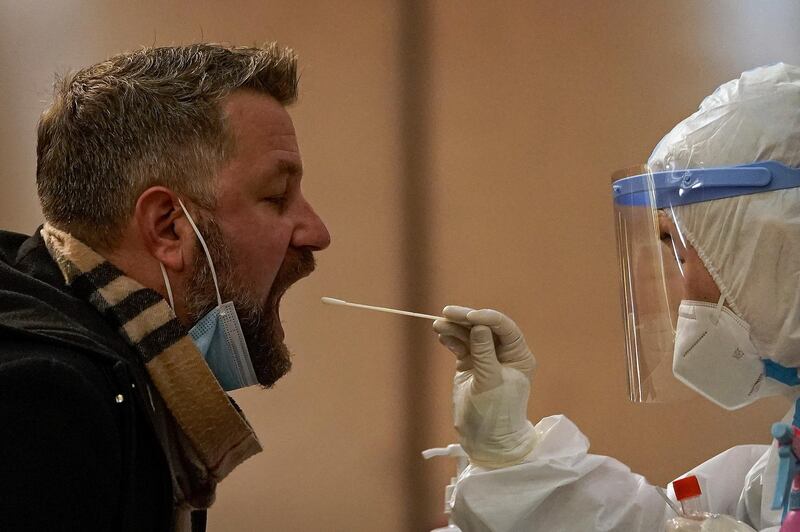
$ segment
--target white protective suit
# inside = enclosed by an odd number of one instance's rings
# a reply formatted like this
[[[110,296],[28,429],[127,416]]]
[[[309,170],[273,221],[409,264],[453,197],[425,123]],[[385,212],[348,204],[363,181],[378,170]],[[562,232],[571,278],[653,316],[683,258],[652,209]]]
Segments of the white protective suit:
[[[454,522],[465,531],[648,531],[661,531],[671,513],[653,486],[613,458],[588,454],[589,441],[566,416],[550,416],[535,425],[535,448],[518,464],[499,468],[468,467],[459,479],[454,497]],[[675,209],[689,231],[688,237],[734,312],[751,324],[751,337],[761,356],[791,367],[800,367],[800,240],[800,187],[683,206]],[[724,84],[702,102],[697,112],[679,124],[657,145],[648,163],[656,170],[725,166],[773,160],[795,168],[800,167],[800,68],[779,64],[744,72],[739,79]],[[724,452],[686,473],[697,475],[711,511],[735,516],[758,530],[778,530],[781,512],[770,510],[777,465],[776,446],[742,445]],[[777,419],[764,419],[765,436]],[[791,420],[793,408],[783,420]]]

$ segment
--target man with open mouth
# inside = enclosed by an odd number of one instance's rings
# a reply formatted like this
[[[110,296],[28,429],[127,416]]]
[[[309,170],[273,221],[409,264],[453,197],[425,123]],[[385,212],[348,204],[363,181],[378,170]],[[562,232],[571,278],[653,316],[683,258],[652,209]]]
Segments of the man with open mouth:
[[[137,50],[81,70],[58,82],[52,105],[43,113],[38,129],[37,185],[46,223],[31,236],[0,231],[0,421],[7,430],[0,446],[1,530],[205,530],[205,509],[212,503],[217,483],[261,448],[257,436],[226,392],[252,385],[271,386],[292,367],[280,322],[279,303],[289,286],[314,271],[314,253],[330,245],[330,233],[301,192],[303,168],[293,124],[286,108],[297,99],[297,62],[293,51],[274,44],[250,48],[202,44]]]

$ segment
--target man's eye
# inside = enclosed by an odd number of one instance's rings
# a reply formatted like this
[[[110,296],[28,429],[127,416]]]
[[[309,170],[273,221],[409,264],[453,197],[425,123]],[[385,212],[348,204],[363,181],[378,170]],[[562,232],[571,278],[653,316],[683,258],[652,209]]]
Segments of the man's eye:
[[[287,199],[287,195],[283,194],[284,195],[272,196],[264,198],[264,201],[271,203],[280,207],[285,206]]]

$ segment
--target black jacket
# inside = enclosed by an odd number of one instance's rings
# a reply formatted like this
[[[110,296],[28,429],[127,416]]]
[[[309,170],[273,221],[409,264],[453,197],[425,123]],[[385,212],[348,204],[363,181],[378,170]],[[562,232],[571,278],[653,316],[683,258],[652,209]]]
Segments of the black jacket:
[[[173,529],[173,499],[171,477],[165,457],[155,433],[148,394],[156,392],[135,352],[92,305],[74,296],[37,233],[32,237],[0,231],[0,437],[0,531],[168,531]],[[205,512],[193,514],[194,530],[204,530]]]

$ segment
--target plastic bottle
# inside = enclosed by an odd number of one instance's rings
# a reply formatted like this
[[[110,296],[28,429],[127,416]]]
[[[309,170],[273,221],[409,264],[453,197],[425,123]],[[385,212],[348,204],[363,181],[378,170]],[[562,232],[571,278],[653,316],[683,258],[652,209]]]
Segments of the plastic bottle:
[[[422,454],[425,459],[428,459],[439,456],[445,456],[457,459],[456,477],[451,477],[450,483],[445,487],[444,502],[444,512],[448,518],[448,525],[431,531],[432,532],[461,532],[460,528],[455,525],[452,520],[452,506],[451,501],[458,477],[468,464],[468,458],[460,444],[451,444],[444,448],[434,448],[423,451]]]
[[[696,476],[689,476],[672,482],[676,498],[679,502],[681,514],[677,517],[668,520],[665,527],[667,532],[757,532],[748,525],[729,516],[707,512],[702,497],[702,492]]]
[[[698,520],[703,520],[710,515],[704,511],[704,506],[701,499],[702,491],[696,476],[691,475],[673,482],[673,489],[681,507],[684,516],[688,518],[694,518]]]
[[[696,476],[691,475],[673,482],[673,489],[681,507],[682,515],[668,520],[666,524],[666,532],[700,532],[704,520],[714,515],[705,511],[702,499],[702,492],[698,480]]]

